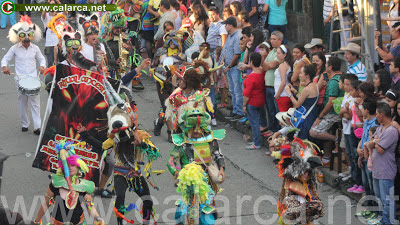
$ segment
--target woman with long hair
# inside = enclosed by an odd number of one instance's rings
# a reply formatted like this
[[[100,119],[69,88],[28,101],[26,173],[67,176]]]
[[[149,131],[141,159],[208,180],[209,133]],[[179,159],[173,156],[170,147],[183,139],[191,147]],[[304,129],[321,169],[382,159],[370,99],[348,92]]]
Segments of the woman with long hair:
[[[193,21],[194,26],[194,30],[200,33],[204,39],[207,33],[208,27],[208,17],[206,12],[201,4],[195,4],[192,9],[194,18],[194,23]]]
[[[319,98],[317,104],[319,108],[323,105],[323,97],[325,93],[326,89],[327,82],[324,79],[324,75],[326,68],[325,69],[326,63],[326,59],[325,55],[321,52],[317,52],[312,55],[312,63],[315,64],[316,70],[316,75],[313,80],[313,82],[317,83],[319,90]]]
[[[293,56],[295,61],[293,67],[293,74],[292,74],[290,82],[296,87],[299,87],[299,91],[300,93],[302,89],[305,84],[300,84],[299,79],[299,75],[302,67],[311,63],[307,56],[304,46],[305,45],[297,44],[296,44],[293,49]]]
[[[289,97],[294,107],[297,108],[303,106],[307,111],[312,110],[305,119],[300,129],[300,133],[298,135],[299,138],[304,139],[309,139],[309,131],[318,115],[318,108],[314,104],[318,100],[319,94],[317,84],[312,81],[316,75],[316,71],[313,65],[306,65],[301,69],[299,77],[301,81],[306,84],[302,92],[295,97],[293,93],[295,93],[294,87],[290,84],[285,87],[285,92],[289,93]],[[315,106],[312,108],[313,105]]]
[[[286,37],[287,16],[286,15],[286,5],[288,1],[289,0],[267,0],[264,5],[264,7],[263,11],[267,13],[269,9],[268,21],[269,27],[269,33],[271,34],[272,32],[277,30],[281,31],[284,35],[283,44],[287,44]]]
[[[274,75],[275,75],[274,85],[275,95],[275,100],[277,104],[279,112],[284,112],[288,111],[288,109],[292,107],[292,103],[289,97],[290,93],[289,93],[284,90],[286,85],[288,84],[288,78],[287,80],[288,74],[292,71],[293,59],[289,47],[282,44],[277,50],[276,56],[279,62],[280,62],[279,66],[275,71]]]
[[[379,69],[375,74],[374,79],[375,95],[378,97],[383,98],[386,92],[390,89],[392,81],[389,72],[383,69]]]
[[[245,53],[243,59],[243,64],[239,69],[243,71],[244,70],[248,70],[251,68],[249,64],[249,58],[250,54],[254,52],[259,53],[259,49],[258,47],[264,40],[264,36],[261,30],[259,29],[254,29],[251,31],[250,40],[247,44],[247,49],[246,47]],[[252,71],[248,71],[249,73]]]
[[[244,9],[243,8],[242,4],[238,1],[235,1],[231,3],[230,6],[231,9],[233,13],[233,16],[237,17],[239,13],[240,12]]]

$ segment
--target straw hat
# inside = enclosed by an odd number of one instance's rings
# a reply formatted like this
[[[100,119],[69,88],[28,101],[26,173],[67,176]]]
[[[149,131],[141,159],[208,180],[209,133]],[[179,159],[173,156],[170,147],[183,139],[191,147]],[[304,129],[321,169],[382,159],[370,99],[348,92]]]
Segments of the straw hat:
[[[288,119],[290,119],[293,114],[294,114],[295,110],[295,108],[288,108],[290,109],[286,112],[278,112],[275,117],[282,123],[286,126],[290,125],[291,124],[287,124],[285,120]]]
[[[361,54],[361,48],[358,44],[352,43],[350,43],[346,46],[348,47],[342,47],[341,50],[345,51],[349,51],[353,53],[358,54],[358,55]]]
[[[304,47],[304,48],[309,49],[315,46],[322,46],[324,49],[325,47],[323,44],[323,40],[319,38],[312,38],[311,42],[306,44]]]

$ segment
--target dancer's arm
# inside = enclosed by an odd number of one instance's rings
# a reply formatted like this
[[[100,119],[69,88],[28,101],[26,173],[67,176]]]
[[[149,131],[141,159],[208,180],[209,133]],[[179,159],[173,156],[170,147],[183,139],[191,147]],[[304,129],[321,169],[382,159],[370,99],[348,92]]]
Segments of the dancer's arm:
[[[94,206],[93,200],[91,195],[90,194],[86,194],[84,197],[86,208],[87,208],[90,215],[91,216],[93,217],[98,224],[104,224],[104,222],[102,218],[101,219],[95,207]]]

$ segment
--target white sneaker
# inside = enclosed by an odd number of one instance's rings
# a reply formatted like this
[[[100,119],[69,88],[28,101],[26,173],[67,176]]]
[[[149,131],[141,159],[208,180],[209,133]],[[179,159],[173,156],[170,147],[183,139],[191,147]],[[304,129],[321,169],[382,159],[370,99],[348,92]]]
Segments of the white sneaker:
[[[349,176],[350,175],[350,171],[345,171],[347,172],[339,173],[338,175],[343,178]]]
[[[216,125],[217,127],[217,122],[215,118],[214,117],[211,121],[211,125],[215,127]]]

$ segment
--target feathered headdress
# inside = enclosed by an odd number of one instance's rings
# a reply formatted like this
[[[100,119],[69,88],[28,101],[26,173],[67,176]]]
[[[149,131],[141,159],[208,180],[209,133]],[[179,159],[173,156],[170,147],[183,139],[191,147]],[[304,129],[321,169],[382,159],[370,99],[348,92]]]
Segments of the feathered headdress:
[[[33,37],[32,41],[34,42],[38,42],[40,41],[42,37],[42,33],[40,27],[33,23],[32,22],[29,16],[25,15],[26,16],[21,16],[20,22],[17,23],[11,27],[7,36],[11,42],[16,43],[20,41],[19,37],[21,33],[23,33],[27,36],[32,33]]]
[[[313,149],[305,145],[303,141],[298,138],[294,138],[290,145],[284,145],[280,146],[281,152],[280,151],[281,159],[278,164],[279,172],[279,176],[289,178],[296,179],[300,176],[305,173],[309,170],[317,167],[322,165],[322,164],[319,158],[313,154]]]

